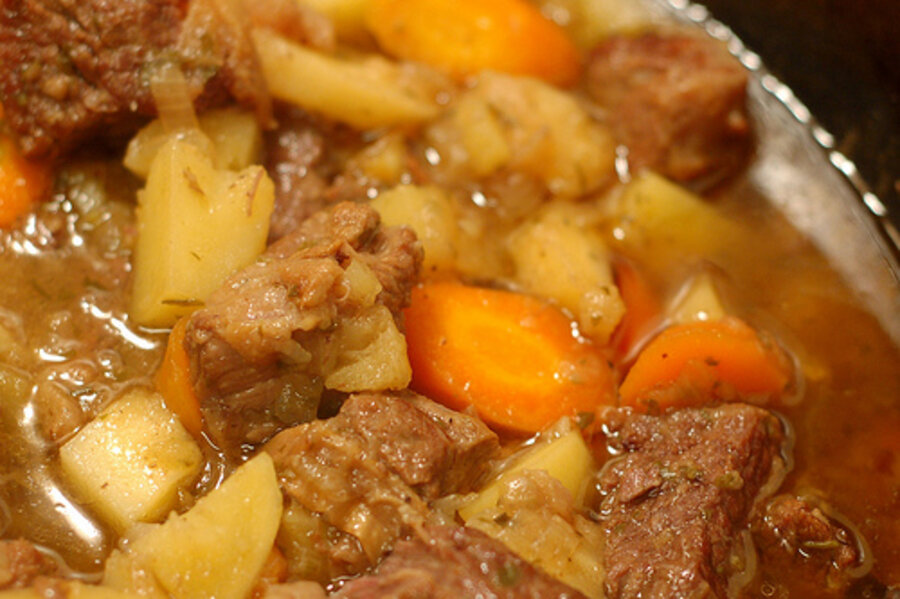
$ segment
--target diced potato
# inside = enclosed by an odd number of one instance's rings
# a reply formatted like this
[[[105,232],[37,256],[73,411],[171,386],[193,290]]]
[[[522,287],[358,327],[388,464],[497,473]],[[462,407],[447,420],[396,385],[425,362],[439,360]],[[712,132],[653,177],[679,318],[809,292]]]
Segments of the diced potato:
[[[269,90],[274,97],[358,128],[364,129],[424,121],[436,116],[437,108],[434,102],[418,94],[412,87],[405,85],[399,71],[392,63],[374,56],[358,60],[344,59],[319,53],[287,40],[268,30],[254,30],[253,38]]]
[[[454,200],[442,189],[432,186],[402,185],[382,193],[370,203],[379,212],[384,223],[390,226],[408,225],[415,231],[424,249],[424,268],[426,272],[440,270],[453,269],[456,261],[458,238],[459,234]]]
[[[436,122],[427,132],[428,138],[450,166],[480,177],[505,167],[531,174],[540,181],[556,196],[577,197],[597,189],[612,178],[614,172],[615,144],[609,131],[591,118],[572,96],[538,80],[485,71],[473,88],[461,96],[445,117]]]
[[[67,599],[136,599],[137,595],[103,586],[88,585],[77,581],[63,581],[58,584],[63,591],[61,595]],[[0,599],[46,599],[49,594],[32,586],[31,588],[0,591]],[[52,596],[61,596],[54,593]]]
[[[349,40],[355,40],[364,37],[365,29],[365,17],[369,4],[369,0],[298,0],[331,20],[339,37]]]
[[[717,320],[723,318],[727,313],[717,289],[711,274],[704,271],[689,281],[676,297],[670,310],[670,317],[673,322],[679,324],[697,321]]]
[[[527,291],[552,299],[569,310],[577,317],[581,331],[602,344],[607,341],[624,314],[625,306],[614,281],[608,250],[600,237],[579,221],[578,207],[561,206],[551,210],[546,210],[535,220],[525,223],[509,236],[509,247],[516,270],[516,278]]]
[[[543,12],[561,24],[580,48],[588,49],[611,35],[635,35],[652,27],[658,19],[641,0],[542,0],[539,4]]]
[[[399,331],[388,308],[381,304],[375,304],[356,317],[342,320],[333,336],[336,360],[325,376],[325,387],[346,392],[366,390],[402,389],[409,385],[411,377],[411,368],[408,361],[405,337]]]
[[[569,498],[557,493],[558,487],[542,473],[522,472],[505,482],[499,503],[495,508],[487,510],[466,522],[467,526],[477,529],[498,540],[530,563],[593,599],[603,599],[604,568],[602,562],[603,528],[580,515]],[[528,500],[521,500],[524,493],[530,495]]]
[[[162,327],[171,326],[177,318],[190,312],[202,303],[230,274],[252,262],[265,248],[270,216],[274,206],[274,186],[261,166],[252,166],[238,173],[215,169],[210,158],[192,144],[170,136],[159,151],[152,165],[145,189],[139,193],[138,222],[139,233],[134,264],[134,282],[131,315],[140,325]]]
[[[724,240],[733,240],[745,235],[738,224],[722,215],[715,206],[687,190],[650,171],[645,171],[627,184],[614,209],[617,229],[615,236],[624,244],[646,252],[652,249],[661,254],[680,259],[684,254],[699,255],[712,255],[721,246]]]
[[[104,567],[102,586],[126,593],[130,596],[138,596],[148,599],[170,599],[168,594],[160,585],[152,574],[145,569],[140,561],[140,556],[136,556],[131,550],[114,549],[106,560]]]
[[[178,492],[195,478],[201,468],[202,455],[194,440],[185,430],[176,416],[166,409],[160,396],[144,389],[134,389],[113,403],[60,448],[60,463],[67,479],[80,495],[109,523],[121,532],[136,522],[146,522],[161,519],[174,506]]]
[[[508,163],[512,157],[512,151],[497,113],[484,98],[469,94],[461,98],[451,113],[452,126],[459,132],[461,143],[466,152],[467,164],[474,174],[480,177],[488,175]]]
[[[395,133],[382,136],[351,159],[349,168],[357,167],[367,177],[389,184],[397,184],[408,170],[408,154],[404,137]]]
[[[215,168],[219,169],[240,170],[258,162],[262,152],[262,133],[254,113],[234,108],[225,108],[206,112],[199,116],[200,132],[182,133],[188,135],[188,139],[208,154],[212,155]],[[135,174],[146,179],[154,158],[170,136],[164,129],[160,120],[154,120],[138,132],[129,142],[123,162],[126,167]]]
[[[468,521],[482,512],[496,506],[506,482],[525,470],[543,470],[562,483],[575,499],[577,505],[582,500],[588,480],[594,468],[593,458],[582,437],[580,430],[573,429],[550,441],[538,444],[528,450],[507,469],[502,472],[495,480],[489,483],[457,511],[464,521]]]
[[[199,500],[189,511],[182,515],[173,514],[166,522],[134,540],[128,549],[136,561],[175,599],[243,599],[248,597],[273,546],[282,511],[282,497],[271,456],[262,452],[236,470],[220,487]]]

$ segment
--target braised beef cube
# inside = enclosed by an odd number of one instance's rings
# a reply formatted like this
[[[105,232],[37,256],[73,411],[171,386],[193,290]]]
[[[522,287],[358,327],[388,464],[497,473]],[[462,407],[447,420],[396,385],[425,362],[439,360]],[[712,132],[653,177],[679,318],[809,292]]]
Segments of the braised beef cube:
[[[426,526],[424,533],[427,540],[416,538],[399,542],[393,552],[381,562],[372,574],[350,581],[335,596],[342,599],[361,599],[389,597],[409,599],[427,597],[433,599],[458,599],[462,597],[494,597],[499,599],[540,598],[580,599],[584,597],[581,593],[546,575],[510,551],[501,543],[476,530],[465,527]]]
[[[306,219],[295,231],[269,248],[263,258],[232,276],[208,298],[205,306],[191,315],[184,346],[191,359],[192,378],[210,436],[226,453],[239,454],[242,443],[261,443],[281,429],[314,418],[325,376],[318,361],[329,354],[328,346],[336,342],[330,334],[341,321],[354,318],[363,308],[348,292],[344,276],[345,270],[356,258],[368,267],[383,289],[373,301],[388,308],[397,321],[421,266],[422,251],[413,232],[405,228],[382,228],[376,211],[362,204],[344,203]]]
[[[422,499],[432,499],[444,494],[469,491],[485,474],[490,462],[500,452],[497,436],[474,417],[447,410],[422,397],[407,392],[351,395],[336,417],[291,428],[276,435],[265,447],[275,461],[285,493],[306,509],[323,515],[330,525],[356,537],[373,563],[401,537],[419,531],[427,519],[428,511]]]
[[[22,588],[31,585],[38,577],[54,575],[57,571],[57,563],[42,553],[31,543],[23,539],[18,540],[0,540],[0,589]]]
[[[614,37],[600,43],[591,53],[586,72],[587,89],[596,102],[609,113],[607,120],[618,142],[628,148],[628,162],[633,171],[649,168],[677,181],[703,180],[711,184],[732,173],[745,162],[750,145],[750,128],[746,107],[747,72],[720,42],[712,39],[682,35],[647,34],[636,38]]]
[[[785,469],[782,457],[783,431],[780,421],[766,410],[742,404],[728,404],[714,408],[684,409],[661,416],[641,415],[625,410],[612,412],[607,423],[613,447],[624,454],[604,469],[600,479],[601,504],[596,508],[609,532],[605,545],[606,589],[609,598],[725,597],[730,575],[740,571],[742,545],[739,534],[745,527],[756,498],[779,482]]]
[[[753,533],[762,564],[770,575],[776,576],[780,573],[791,573],[787,582],[792,589],[792,596],[804,596],[821,595],[842,596],[854,580],[861,574],[861,558],[858,542],[852,532],[828,516],[817,506],[804,499],[789,495],[779,495],[769,500],[753,522]]]
[[[10,0],[0,12],[0,97],[8,126],[17,134],[22,149],[31,156],[58,154],[93,136],[124,137],[157,112],[149,81],[164,64],[180,67],[197,110],[235,100],[255,110],[264,122],[270,121],[270,100],[242,19],[223,3],[212,0],[141,0],[113,3],[102,0]]]

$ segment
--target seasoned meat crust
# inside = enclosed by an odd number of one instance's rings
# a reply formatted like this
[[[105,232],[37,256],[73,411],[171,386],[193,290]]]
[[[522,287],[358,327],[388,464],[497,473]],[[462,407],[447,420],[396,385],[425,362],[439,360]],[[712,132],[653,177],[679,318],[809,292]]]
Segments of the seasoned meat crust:
[[[614,37],[601,43],[591,53],[586,72],[587,91],[608,114],[607,121],[618,141],[628,148],[628,163],[634,172],[646,167],[677,181],[704,180],[712,184],[741,166],[748,154],[750,142],[750,126],[746,109],[747,72],[720,42],[712,39],[680,35],[649,34],[634,38]]]
[[[265,445],[265,450],[272,455],[285,493],[309,511],[323,514],[329,524],[357,538],[371,563],[375,563],[403,534],[420,534],[429,514],[425,501],[445,494],[472,491],[486,472],[491,459],[499,453],[498,437],[476,418],[446,409],[423,397],[411,393],[395,394],[378,393],[349,396],[337,416],[328,420],[319,420],[282,431]]]
[[[782,477],[784,466],[781,453],[785,435],[780,421],[766,410],[742,404],[728,404],[713,408],[683,409],[660,416],[640,415],[624,410],[611,413],[607,426],[612,436],[612,446],[625,454],[605,467],[600,478],[601,503],[598,510],[608,531],[605,549],[607,597],[614,598],[726,597],[729,575],[735,573],[730,558],[741,550],[739,536],[758,497]]]
[[[458,599],[466,597],[491,597],[499,599],[583,599],[584,595],[562,583],[551,578],[511,552],[501,543],[476,530],[464,527],[425,526],[426,540],[418,538],[399,542],[391,555],[384,559],[372,574],[350,581],[334,596],[343,599],[373,599],[387,597],[399,599]]]
[[[225,3],[212,0],[134,0],[127,2],[104,0],[9,0],[0,11],[0,98],[8,125],[18,136],[21,147],[29,156],[58,154],[95,135],[120,136],[131,132],[143,120],[157,113],[149,82],[156,68],[173,63],[181,68],[197,109],[233,100],[255,109],[264,122],[270,121],[270,102],[243,19]]]
[[[208,300],[205,307],[191,314],[184,345],[191,360],[191,374],[208,430],[215,442],[228,453],[238,453],[240,444],[262,442],[284,427],[313,419],[323,384],[317,361],[329,355],[330,332],[342,318],[351,318],[361,309],[349,295],[343,272],[355,258],[368,266],[383,288],[374,301],[387,307],[398,320],[421,266],[422,250],[409,228],[382,228],[377,213],[368,206],[342,202],[329,211],[315,214],[295,231],[269,248],[261,260],[230,277]]]
[[[791,572],[792,595],[803,596],[823,595],[842,596],[857,575],[861,559],[858,543],[851,532],[830,518],[818,507],[809,501],[792,495],[778,495],[767,502],[753,522],[753,536],[762,561],[769,573]]]
[[[56,573],[58,564],[37,550],[33,544],[23,539],[18,540],[0,540],[0,589],[22,588],[31,585],[39,577],[50,576]]]

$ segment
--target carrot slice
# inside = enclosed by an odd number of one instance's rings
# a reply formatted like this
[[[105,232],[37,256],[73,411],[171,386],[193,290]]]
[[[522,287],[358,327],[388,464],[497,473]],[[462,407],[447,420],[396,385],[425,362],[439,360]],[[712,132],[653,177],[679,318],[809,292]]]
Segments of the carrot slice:
[[[543,16],[535,5],[525,0],[373,0],[367,16],[369,28],[383,49],[394,56],[422,62],[443,69],[460,78],[487,69],[537,77],[558,85],[572,85],[579,79],[580,67],[578,51],[563,29]]]
[[[457,410],[473,407],[480,417],[490,424],[511,431],[526,433],[538,432],[564,415],[594,414],[599,407],[614,403],[614,377],[606,357],[597,347],[573,337],[571,321],[558,309],[536,298],[510,292],[480,288],[447,282],[434,282],[413,289],[411,304],[405,313],[406,335],[412,371],[412,388]]]
[[[51,179],[49,166],[43,163],[27,160],[22,156],[12,139],[5,136],[0,136],[0,227],[8,227],[12,225],[23,215],[28,213],[36,201],[40,199],[49,188]]]
[[[632,360],[636,349],[653,331],[660,322],[662,315],[662,308],[660,300],[649,284],[631,262],[623,259],[614,263],[615,281],[626,307],[625,313],[614,333],[611,342],[618,365]]]
[[[728,317],[717,321],[702,321],[673,326],[666,329],[642,351],[619,389],[620,400],[623,405],[648,408],[654,405],[661,409],[676,406],[696,405],[711,400],[741,399],[754,401],[768,401],[778,397],[786,391],[792,380],[792,366],[782,350],[772,343],[767,343],[750,327],[737,318]]]
[[[178,416],[186,430],[197,438],[201,435],[203,424],[199,401],[192,384],[190,374],[190,361],[184,346],[184,342],[188,317],[182,317],[174,326],[169,336],[167,346],[162,363],[154,378],[154,382],[167,407]]]

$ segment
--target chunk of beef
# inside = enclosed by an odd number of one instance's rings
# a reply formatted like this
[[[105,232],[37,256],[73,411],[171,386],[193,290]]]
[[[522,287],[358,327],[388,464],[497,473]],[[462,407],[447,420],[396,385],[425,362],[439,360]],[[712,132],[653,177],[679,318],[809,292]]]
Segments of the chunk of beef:
[[[356,258],[368,265],[383,287],[374,301],[388,307],[397,319],[408,298],[422,260],[422,250],[410,229],[381,227],[377,213],[365,205],[345,203],[307,219],[292,235],[269,248],[263,259],[230,277],[223,286],[210,296],[205,306],[191,315],[184,344],[191,359],[191,372],[209,434],[225,450],[235,454],[241,444],[262,442],[281,429],[313,418],[323,385],[323,361],[328,357],[332,330],[346,319],[353,319],[363,308],[360,298],[349,292],[345,270]]]
[[[10,0],[0,11],[0,100],[4,108],[6,122],[18,136],[22,148],[28,155],[56,154],[94,135],[115,136],[130,132],[144,119],[157,113],[149,81],[162,65],[178,65],[185,76],[191,96],[198,110],[233,99],[256,110],[264,122],[270,120],[270,102],[242,16],[233,11],[235,5],[209,0],[137,0],[129,2],[110,2],[106,0]]]
[[[753,523],[754,539],[760,554],[761,565],[770,576],[791,572],[790,579],[786,581],[792,588],[791,596],[842,596],[853,581],[861,575],[860,564],[861,559],[858,542],[850,531],[829,517],[818,507],[806,500],[790,495],[780,495],[769,500]]]
[[[37,550],[34,545],[25,540],[0,540],[0,589],[21,588],[31,585],[38,577],[54,575],[57,570],[57,563]]]
[[[264,139],[266,157],[265,166],[275,185],[275,205],[271,221],[269,235],[270,241],[275,241],[289,234],[314,213],[338,202],[330,188],[331,182],[339,170],[339,161],[332,155],[361,145],[358,134],[346,127],[316,118],[299,109],[276,104],[277,128],[266,135]],[[329,143],[327,148],[324,142],[327,138]]]
[[[485,473],[490,459],[499,452],[497,436],[474,417],[440,408],[424,398],[406,393],[401,395],[365,394],[350,396],[335,418],[302,425],[280,432],[264,447],[273,457],[285,492],[307,510],[323,514],[330,525],[357,538],[372,563],[390,549],[396,538],[421,530],[429,512],[422,498],[430,499],[442,494],[471,491]]]
[[[766,410],[741,404],[727,404],[717,408],[683,409],[660,417],[613,411],[607,424],[613,448],[625,454],[608,465],[601,474],[599,487],[603,498],[599,510],[609,531],[605,546],[606,586],[608,598],[725,597],[730,574],[736,573],[732,558],[740,556],[741,545],[737,539],[758,496],[780,481],[785,467],[781,455],[784,434],[781,422]]]
[[[680,35],[648,34],[634,38],[614,37],[600,43],[591,53],[586,73],[586,88],[599,105],[608,111],[608,121],[618,142],[627,147],[630,167],[635,171],[647,167],[675,180],[688,181],[699,179],[712,183],[729,174],[744,163],[750,144],[750,129],[746,108],[747,72],[721,43],[713,39]]]
[[[476,530],[464,527],[426,526],[425,531],[427,540],[416,538],[398,543],[394,552],[380,563],[373,574],[350,581],[334,596],[343,599],[361,599],[391,597],[398,599],[428,598],[433,599],[457,599],[463,597],[491,597],[499,599],[538,598],[563,598],[578,599],[584,597],[581,593],[551,578],[510,551],[501,543]]]

